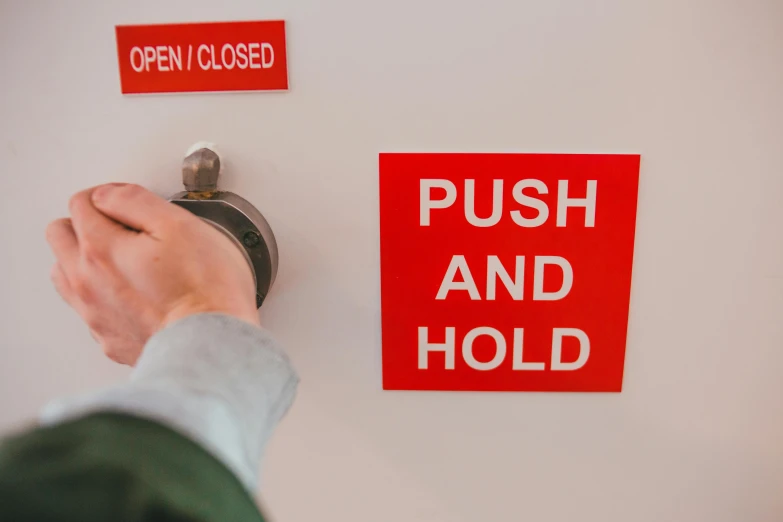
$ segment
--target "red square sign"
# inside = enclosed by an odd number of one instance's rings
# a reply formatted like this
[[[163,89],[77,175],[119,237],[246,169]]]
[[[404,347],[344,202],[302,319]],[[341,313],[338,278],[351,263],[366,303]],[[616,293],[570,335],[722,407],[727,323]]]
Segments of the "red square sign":
[[[634,155],[502,154],[380,154],[380,211],[383,375],[383,389],[410,390],[537,391],[592,391],[619,392],[622,388],[633,252],[640,156]]]

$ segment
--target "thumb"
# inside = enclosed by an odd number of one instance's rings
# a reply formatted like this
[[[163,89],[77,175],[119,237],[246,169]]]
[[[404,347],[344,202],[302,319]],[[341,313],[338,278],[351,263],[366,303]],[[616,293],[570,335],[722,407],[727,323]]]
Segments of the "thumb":
[[[95,208],[110,218],[130,228],[148,233],[153,236],[165,229],[172,220],[182,219],[183,215],[191,215],[185,210],[172,204],[148,190],[138,185],[132,184],[107,184],[96,188],[92,193],[92,201]]]

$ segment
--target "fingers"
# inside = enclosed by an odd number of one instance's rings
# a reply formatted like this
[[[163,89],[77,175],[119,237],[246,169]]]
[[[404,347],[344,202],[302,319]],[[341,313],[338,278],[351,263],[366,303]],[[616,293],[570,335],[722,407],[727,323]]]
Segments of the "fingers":
[[[151,192],[138,185],[127,184],[125,185],[104,185],[96,188],[92,195],[92,201],[97,209],[114,220],[130,228],[142,231],[153,236],[158,236],[167,226],[173,220],[187,219],[190,214],[185,210],[170,203]]]
[[[78,260],[79,254],[79,247],[76,235],[70,219],[66,218],[62,218],[52,222],[47,226],[46,233],[46,238],[57,260],[59,269],[65,273],[72,272]]]
[[[59,263],[55,263],[51,270],[51,279],[56,290],[65,302],[72,306],[74,297],[73,291],[69,282],[62,268]]]
[[[105,215],[95,207],[92,201],[92,194],[95,189],[90,189],[74,194],[69,203],[72,225],[83,254],[85,249],[98,249],[102,246],[108,245],[117,235],[126,235],[130,233],[119,224]]]

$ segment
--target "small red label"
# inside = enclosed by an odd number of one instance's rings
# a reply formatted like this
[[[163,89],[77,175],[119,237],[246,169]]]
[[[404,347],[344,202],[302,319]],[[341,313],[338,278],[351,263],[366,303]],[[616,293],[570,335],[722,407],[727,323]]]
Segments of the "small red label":
[[[242,21],[234,22],[117,26],[116,33],[122,94],[183,92],[288,90],[288,78],[284,21]]]
[[[383,388],[397,390],[553,391],[621,391],[628,319],[640,158],[634,155],[502,154],[380,154],[380,219]]]

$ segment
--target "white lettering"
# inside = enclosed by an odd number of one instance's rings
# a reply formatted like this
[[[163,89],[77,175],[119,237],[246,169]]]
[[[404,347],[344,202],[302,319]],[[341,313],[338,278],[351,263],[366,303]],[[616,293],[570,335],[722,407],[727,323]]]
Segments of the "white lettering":
[[[449,207],[456,201],[457,191],[456,187],[451,181],[443,179],[420,179],[420,226],[430,226],[430,209],[444,209]],[[431,188],[440,188],[445,190],[446,194],[444,198],[440,200],[435,200],[431,199]]]
[[[181,46],[178,45],[175,54],[173,47],[169,46],[168,48],[168,52],[171,63],[171,70],[182,70]]]
[[[523,342],[524,328],[514,328],[513,339],[512,368],[514,370],[527,370],[540,371],[545,370],[545,362],[523,362]]]
[[[261,64],[253,59],[259,59],[260,55],[258,51],[260,49],[260,45],[257,43],[248,43],[250,68],[253,69],[257,69],[261,68]]]
[[[479,327],[470,331],[463,340],[462,347],[462,355],[467,365],[476,370],[484,371],[492,370],[498,367],[504,360],[507,351],[505,339],[499,331],[490,327]],[[496,351],[494,357],[489,362],[481,362],[475,359],[472,348],[474,340],[481,335],[487,335],[493,338],[496,344]]]
[[[156,61],[156,55],[155,48],[150,46],[144,46],[145,62],[145,70],[148,71],[150,70],[149,64]]]
[[[202,70],[209,70],[210,66],[210,60],[208,59],[206,63],[202,62],[201,54],[203,50],[209,53],[209,48],[205,44],[201,44],[198,48],[197,53],[197,59],[200,66]]]
[[[590,351],[590,342],[586,333],[581,330],[573,328],[553,328],[551,369],[561,371],[572,371],[582,368],[586,363],[589,357]],[[577,360],[573,362],[562,362],[562,339],[567,336],[577,338],[580,346],[580,351]]]
[[[492,212],[488,218],[478,218],[475,213],[475,180],[471,179],[465,179],[465,199],[464,204],[466,220],[475,227],[488,227],[496,225],[500,220],[502,215],[503,195],[503,179],[493,179]]]
[[[238,43],[236,47],[237,63],[237,67],[243,70],[248,67],[248,57],[247,53],[248,49],[246,44],[242,43]]]
[[[514,300],[523,300],[524,269],[525,260],[524,256],[516,256],[515,265],[515,275],[513,281],[497,256],[489,255],[487,261],[487,277],[486,300],[494,300],[496,296],[496,279],[499,278]]]
[[[445,352],[445,369],[452,370],[455,368],[455,327],[447,327],[445,330],[445,343],[438,344],[434,343],[429,343],[427,327],[418,327],[418,369],[428,369],[428,356],[430,352],[437,351]]]
[[[524,227],[537,227],[545,223],[549,215],[549,210],[547,205],[542,201],[536,198],[525,195],[522,191],[526,188],[533,188],[540,194],[548,194],[548,189],[545,183],[536,179],[526,179],[518,182],[513,186],[512,193],[515,201],[524,206],[538,210],[538,215],[534,218],[529,218],[523,217],[520,211],[516,210],[510,212],[512,220],[518,225]]]
[[[210,54],[212,58],[212,69],[215,70],[222,70],[223,68],[222,66],[218,64],[217,60],[215,59],[216,55],[214,44],[210,44]]]
[[[236,61],[236,55],[233,47],[229,44],[224,44],[221,51],[221,57],[223,65],[228,71],[234,68]],[[226,53],[227,49],[231,51],[231,60],[230,65],[226,58]]]
[[[130,56],[130,60],[132,68],[137,72],[143,72],[145,65],[144,60],[144,56],[142,51],[139,47],[135,46],[131,49]],[[139,64],[137,67],[134,56],[138,55],[139,60]]]
[[[517,204],[522,205],[522,210],[512,210],[508,212],[513,222],[518,226],[527,228],[538,227],[546,223],[555,208],[551,208],[545,200],[525,193],[526,189],[532,189],[539,195],[549,193],[549,187],[543,181],[536,179],[523,179],[516,182],[513,186],[511,194]],[[585,208],[585,217],[584,226],[588,228],[595,227],[597,199],[597,180],[586,180],[586,196],[582,198],[568,197],[569,180],[558,180],[557,202],[551,204],[556,206],[556,227],[566,227],[569,208],[580,207]],[[464,179],[464,213],[467,222],[476,227],[491,227],[496,225],[503,219],[504,179],[492,179],[492,187],[491,211],[487,217],[478,217],[476,213],[476,179]],[[457,194],[454,183],[448,180],[438,179],[436,180],[420,180],[422,209],[420,223],[423,227],[429,223],[429,208],[446,208],[456,201]],[[444,207],[426,207],[425,203],[430,201],[429,194],[423,191],[426,187],[447,189],[447,196],[443,199]],[[536,213],[529,213],[530,218],[522,214],[527,207]],[[478,199],[483,202],[487,200],[483,192]]]
[[[508,354],[506,338],[496,328],[482,326],[471,329],[462,340],[462,357],[467,366],[478,371],[490,371],[496,369],[505,361]],[[553,328],[552,333],[552,344],[550,369],[556,371],[575,371],[584,367],[590,356],[590,339],[584,331],[574,328]],[[434,343],[429,341],[429,328],[418,326],[418,358],[417,367],[421,370],[429,370],[429,357],[432,352],[444,352],[444,370],[455,370],[455,351],[456,327],[445,327],[444,343]],[[524,328],[513,328],[512,371],[546,371],[546,363],[542,361],[525,361],[523,352],[524,340]],[[482,362],[476,359],[473,346],[480,336],[488,336],[494,340],[495,351],[490,361]],[[574,362],[563,362],[563,339],[567,337],[575,338],[579,344],[579,354]]]
[[[265,42],[261,44],[262,64],[262,68],[271,68],[274,63],[274,50],[271,44]],[[267,61],[267,49],[269,52],[268,54],[269,58]]]
[[[565,227],[567,219],[567,211],[568,207],[585,207],[585,227],[595,227],[595,222],[596,202],[597,180],[587,180],[587,194],[585,198],[568,198],[568,180],[559,180],[558,185],[557,208],[557,227]]]
[[[573,283],[573,270],[569,262],[564,258],[557,256],[536,256],[534,270],[534,300],[545,301],[550,301],[559,300],[565,297],[571,290]],[[545,268],[547,264],[559,266],[563,273],[563,281],[560,289],[554,292],[544,292],[544,276]]]
[[[157,63],[159,71],[170,71],[169,66],[164,62],[168,62],[168,58],[166,54],[166,50],[167,50],[165,46],[157,46],[155,49],[157,57]]]
[[[464,256],[462,255],[454,255],[451,260],[446,273],[436,296],[436,300],[445,300],[450,290],[467,290],[471,300],[481,300],[480,295]],[[454,278],[458,270],[464,281],[455,281]]]

